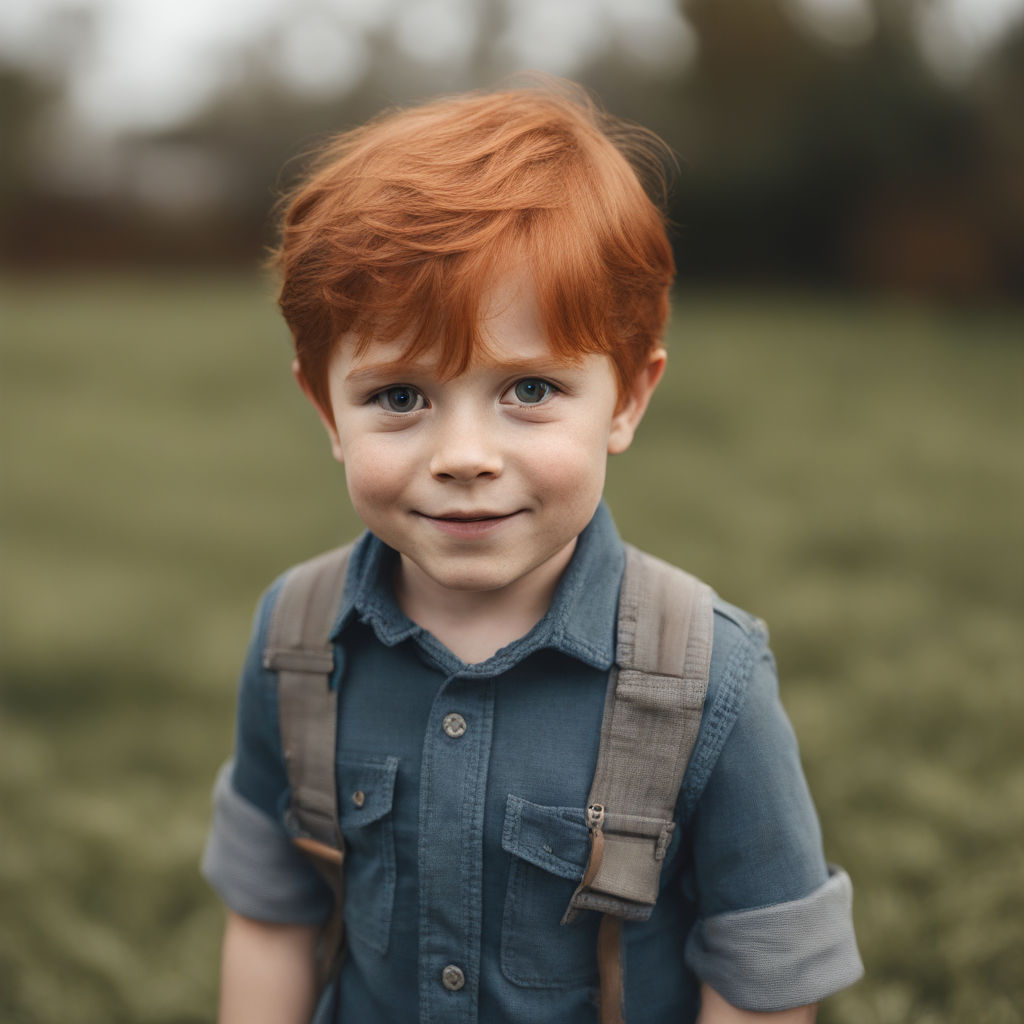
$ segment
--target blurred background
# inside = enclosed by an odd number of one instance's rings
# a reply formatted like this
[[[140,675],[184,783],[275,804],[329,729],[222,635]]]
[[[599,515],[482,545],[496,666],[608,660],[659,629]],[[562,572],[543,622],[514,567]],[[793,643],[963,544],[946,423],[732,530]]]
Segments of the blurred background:
[[[194,1022],[213,1019],[221,909],[196,874],[214,769],[230,750],[235,682],[257,594],[286,565],[346,539],[358,529],[319,426],[290,382],[288,341],[260,263],[272,235],[267,212],[320,139],[392,105],[497,82],[532,67],[591,86],[609,110],[655,129],[678,154],[669,210],[680,273],[669,340],[671,368],[631,453],[612,463],[608,496],[623,535],[707,578],[727,598],[769,619],[788,707],[824,825],[826,854],[850,870],[867,979],[823,1006],[823,1023],[1010,1024],[1024,1019],[1024,764],[1021,760],[1024,466],[1024,0],[153,0],[6,0],[0,8],[0,419],[2,429],[0,684],[0,1016],[4,1022]]]

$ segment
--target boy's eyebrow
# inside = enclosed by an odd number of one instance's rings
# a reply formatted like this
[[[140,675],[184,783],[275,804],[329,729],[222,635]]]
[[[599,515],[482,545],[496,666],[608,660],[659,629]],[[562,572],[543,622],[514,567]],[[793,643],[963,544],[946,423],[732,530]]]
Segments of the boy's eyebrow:
[[[357,384],[365,380],[371,380],[383,377],[400,377],[409,372],[422,372],[425,366],[421,364],[412,363],[407,360],[399,359],[386,362],[376,363],[354,368],[346,376],[346,381]]]
[[[400,378],[406,375],[428,373],[433,372],[433,366],[426,363],[397,359],[391,361],[371,364],[354,368],[346,376],[346,381],[357,385],[367,380],[372,381],[384,378]],[[488,357],[478,361],[489,369],[506,371],[510,373],[539,374],[556,372],[575,366],[573,362],[550,355],[532,359],[504,360]]]

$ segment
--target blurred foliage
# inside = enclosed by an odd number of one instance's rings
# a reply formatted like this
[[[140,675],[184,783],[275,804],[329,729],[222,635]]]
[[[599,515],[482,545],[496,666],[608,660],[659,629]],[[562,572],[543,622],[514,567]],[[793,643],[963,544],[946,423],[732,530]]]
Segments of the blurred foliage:
[[[592,80],[609,103],[661,132],[683,158],[682,176],[671,211],[681,236],[677,248],[683,281],[791,280],[813,284],[848,284],[950,297],[1024,293],[1023,121],[1011,113],[1024,105],[1024,66],[1012,59],[1024,43],[1023,22],[972,79],[955,84],[941,80],[922,59],[911,26],[914,4],[876,2],[875,32],[856,45],[832,47],[806,33],[778,2],[693,0],[685,6],[701,45],[694,69],[658,87],[596,68]]]
[[[697,39],[694,59],[645,63],[619,39],[594,55],[576,74],[612,111],[650,126],[678,152],[683,166],[670,205],[682,278],[690,283],[785,282],[896,291],[956,301],[1024,297],[1024,20],[1019,20],[978,66],[963,76],[942,78],[923,57],[917,25],[926,0],[870,0],[872,31],[841,44],[827,41],[793,13],[792,0],[689,0],[681,5]],[[515,15],[515,6],[489,0],[476,6],[481,20],[473,53],[463,61],[424,64],[401,52],[388,25],[367,34],[368,69],[345,94],[314,96],[296,91],[277,71],[273,56],[285,22],[238,54],[221,90],[194,117],[174,129],[120,139],[112,183],[103,196],[55,187],[24,154],[68,82],[51,75],[48,101],[29,72],[8,69],[0,83],[0,109],[11,124],[0,193],[5,222],[0,257],[17,266],[87,265],[147,261],[177,264],[251,261],[267,240],[267,214],[277,183],[286,184],[302,164],[301,156],[325,135],[363,121],[383,108],[443,91],[493,85],[512,69],[500,46],[501,31]],[[153,196],[162,179],[179,189],[173,202]]]
[[[1021,1024],[1024,909],[1020,880],[1024,770],[1019,753],[1024,604],[1020,386],[1024,371],[1020,312],[938,312],[911,303],[678,295],[668,373],[631,452],[612,461],[608,496],[624,536],[709,578],[724,596],[770,620],[782,684],[823,822],[827,855],[851,871],[866,980],[824,1004],[821,1024]],[[0,280],[4,310],[0,419],[5,438],[0,738],[0,902],[0,1019],[11,1024],[192,1024],[213,1015],[221,910],[197,875],[213,772],[230,748],[235,679],[258,592],[285,566],[354,534],[358,527],[320,427],[290,381],[288,343],[264,287],[247,276],[204,275]]]

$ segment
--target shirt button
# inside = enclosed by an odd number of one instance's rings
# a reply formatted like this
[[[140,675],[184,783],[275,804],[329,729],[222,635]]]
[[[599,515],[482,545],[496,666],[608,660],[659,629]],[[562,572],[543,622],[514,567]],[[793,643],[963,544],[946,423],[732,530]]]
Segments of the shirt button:
[[[465,977],[463,971],[457,966],[450,964],[443,969],[442,974],[442,982],[445,988],[453,992],[462,989],[465,983]]]
[[[457,713],[449,713],[444,717],[442,725],[444,732],[451,738],[458,738],[465,734],[467,730],[467,723],[463,716]]]

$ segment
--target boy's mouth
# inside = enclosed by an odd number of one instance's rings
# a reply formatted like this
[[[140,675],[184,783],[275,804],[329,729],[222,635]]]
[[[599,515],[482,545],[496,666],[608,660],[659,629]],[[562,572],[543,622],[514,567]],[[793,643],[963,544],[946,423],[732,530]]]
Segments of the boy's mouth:
[[[508,518],[516,513],[478,512],[453,512],[428,517],[440,520],[456,522],[477,522],[502,519]]]
[[[444,532],[460,536],[476,536],[485,533],[518,515],[520,510],[508,513],[475,511],[453,511],[435,515],[419,513],[426,519],[432,522]]]

